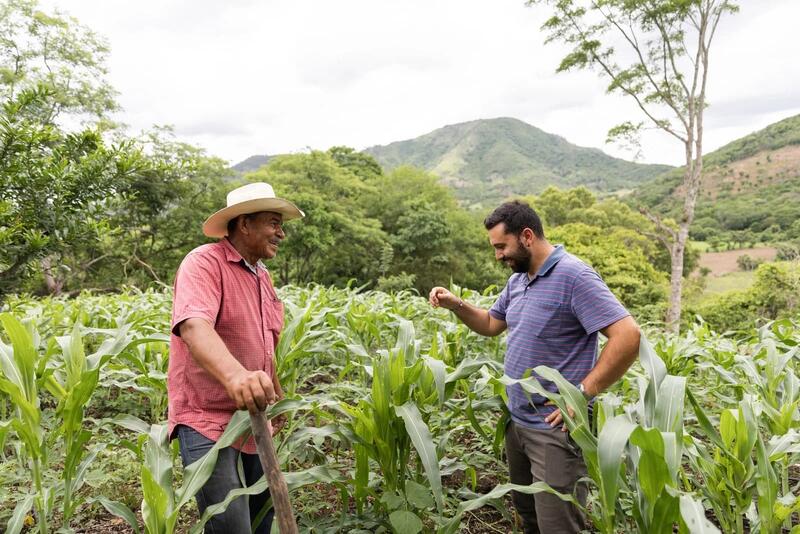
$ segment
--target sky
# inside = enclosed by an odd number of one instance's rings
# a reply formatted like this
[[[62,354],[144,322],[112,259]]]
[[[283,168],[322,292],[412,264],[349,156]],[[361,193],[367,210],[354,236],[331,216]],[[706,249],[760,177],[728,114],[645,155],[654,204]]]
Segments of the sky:
[[[111,49],[108,80],[117,90],[122,111],[115,117],[136,133],[156,125],[172,125],[179,139],[199,146],[233,164],[255,154],[292,153],[344,144],[358,149],[416,137],[443,126],[482,118],[515,117],[581,146],[597,147],[614,156],[632,159],[633,153],[605,143],[607,130],[625,120],[639,121],[643,117],[630,99],[605,93],[606,82],[594,72],[555,73],[567,49],[559,44],[545,44],[546,34],[539,29],[549,13],[546,6],[526,7],[524,0],[339,0],[335,2],[300,0],[136,0],[43,0],[41,5],[68,13],[107,39]],[[706,152],[800,111],[800,70],[797,24],[800,19],[800,0],[742,0],[739,13],[722,20],[712,48],[705,131]],[[642,137],[640,162],[681,164],[683,156],[682,144],[665,134],[653,130]]]

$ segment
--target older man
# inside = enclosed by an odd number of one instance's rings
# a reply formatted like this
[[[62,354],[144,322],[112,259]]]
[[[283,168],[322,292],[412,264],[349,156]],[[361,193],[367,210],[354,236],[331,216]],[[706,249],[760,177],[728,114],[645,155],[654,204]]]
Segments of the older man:
[[[482,335],[495,336],[508,329],[505,373],[512,378],[523,378],[528,371],[540,365],[555,368],[590,398],[606,389],[624,374],[638,354],[639,332],[637,324],[609,290],[595,271],[559,246],[553,246],[546,240],[540,218],[530,206],[521,202],[510,202],[502,205],[486,218],[485,225],[497,259],[515,271],[490,311],[472,306],[442,287],[434,287],[429,295],[431,304],[452,310],[469,328]],[[540,395],[527,397],[519,384],[508,388],[508,404],[511,420],[506,432],[506,449],[512,483],[527,485],[541,480],[562,493],[576,493],[580,502],[585,503],[587,489],[577,481],[587,473],[580,450],[564,430],[561,414]],[[576,533],[586,528],[585,519],[578,508],[544,492],[531,496],[513,491],[512,500],[522,520],[525,534],[542,533]],[[602,332],[609,340],[597,359],[598,332]],[[544,383],[549,390],[556,391],[554,383]]]
[[[178,437],[183,464],[189,465],[204,455],[220,437],[236,410],[260,411],[283,396],[275,368],[275,349],[283,323],[283,306],[277,296],[268,272],[261,260],[274,258],[285,235],[283,228],[284,221],[305,216],[293,203],[276,197],[269,183],[253,183],[230,191],[226,207],[210,216],[203,225],[204,235],[221,240],[194,249],[185,257],[178,270],[175,278],[168,383],[170,437]],[[254,483],[264,474],[251,437],[246,442],[222,449],[211,477],[196,496],[200,514],[209,506],[223,500],[230,490],[242,487],[237,466],[241,457],[246,486]],[[269,491],[259,495],[236,499],[225,511],[207,523],[206,532],[234,534],[251,532],[251,525],[265,506]],[[272,514],[271,509],[258,524],[255,533],[270,533]]]

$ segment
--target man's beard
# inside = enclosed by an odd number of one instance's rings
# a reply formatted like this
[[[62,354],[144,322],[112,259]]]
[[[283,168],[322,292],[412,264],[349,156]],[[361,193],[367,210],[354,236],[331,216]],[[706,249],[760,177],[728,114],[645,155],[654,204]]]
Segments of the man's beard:
[[[529,272],[531,260],[531,253],[519,242],[517,250],[513,255],[507,255],[505,258],[506,263],[514,272],[518,273]]]

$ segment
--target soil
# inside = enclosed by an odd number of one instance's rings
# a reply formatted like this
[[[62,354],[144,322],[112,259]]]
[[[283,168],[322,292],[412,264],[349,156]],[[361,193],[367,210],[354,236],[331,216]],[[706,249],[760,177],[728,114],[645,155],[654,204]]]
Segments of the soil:
[[[719,276],[739,270],[737,262],[737,258],[743,255],[748,255],[752,258],[768,261],[772,261],[776,258],[777,249],[770,247],[759,247],[755,248],[742,249],[720,252],[709,252],[701,254],[699,262],[699,266],[709,268],[712,276]]]

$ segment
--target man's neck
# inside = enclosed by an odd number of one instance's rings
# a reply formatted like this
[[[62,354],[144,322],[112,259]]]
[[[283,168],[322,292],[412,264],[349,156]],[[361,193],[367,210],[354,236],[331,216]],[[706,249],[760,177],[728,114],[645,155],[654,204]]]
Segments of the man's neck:
[[[227,239],[235,249],[250,266],[256,266],[260,258],[248,252],[241,241],[234,236],[232,239],[230,236]]]
[[[540,240],[535,243],[531,252],[531,265],[528,274],[529,278],[535,277],[550,255],[555,249],[555,247],[545,240]]]

